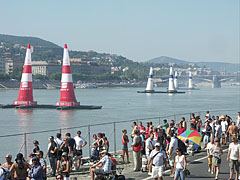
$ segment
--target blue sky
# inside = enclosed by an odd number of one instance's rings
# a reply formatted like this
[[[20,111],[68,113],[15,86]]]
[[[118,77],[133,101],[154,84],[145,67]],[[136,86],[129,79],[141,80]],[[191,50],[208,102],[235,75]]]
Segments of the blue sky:
[[[98,52],[104,52],[122,55],[134,61],[145,61],[160,56],[167,56],[195,62],[202,61],[215,61],[240,63],[239,26],[239,0],[200,0],[196,1],[190,0],[116,0],[45,0],[38,1],[26,0],[21,1],[17,0],[8,1],[0,0],[0,33],[24,36],[30,36],[39,37],[53,42],[62,46],[67,42],[71,50],[94,50]]]

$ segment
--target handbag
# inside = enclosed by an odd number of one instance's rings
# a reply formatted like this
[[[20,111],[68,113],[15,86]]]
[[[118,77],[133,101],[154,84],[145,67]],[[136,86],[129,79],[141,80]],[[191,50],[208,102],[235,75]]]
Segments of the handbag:
[[[187,169],[185,169],[184,174],[186,177],[190,175],[190,171]]]

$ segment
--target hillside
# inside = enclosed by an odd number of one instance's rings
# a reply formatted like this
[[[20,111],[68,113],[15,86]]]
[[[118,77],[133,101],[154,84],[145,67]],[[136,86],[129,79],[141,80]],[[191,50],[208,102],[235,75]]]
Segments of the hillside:
[[[32,46],[39,47],[43,47],[56,48],[60,48],[59,46],[51,42],[35,37],[30,37],[18,36],[8,35],[0,34],[0,42],[3,42],[8,43],[12,45],[17,44],[24,46],[27,46],[27,44],[31,44]]]
[[[182,60],[181,60],[174,58],[165,56],[161,56],[161,57],[154,58],[150,60],[149,60],[145,62],[152,63],[169,63],[182,64],[186,65],[191,64],[195,64],[200,67],[203,67],[210,68],[215,71],[225,71],[230,73],[240,71],[240,64],[227,63],[219,62],[193,62]]]

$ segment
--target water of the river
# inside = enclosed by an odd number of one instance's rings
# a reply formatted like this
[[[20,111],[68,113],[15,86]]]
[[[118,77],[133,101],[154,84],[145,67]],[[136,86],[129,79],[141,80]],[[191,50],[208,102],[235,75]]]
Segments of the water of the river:
[[[213,89],[209,87],[203,87],[199,90],[189,91],[184,94],[177,94],[173,95],[163,94],[140,94],[136,92],[142,88],[108,88],[86,89],[75,89],[75,93],[78,100],[83,105],[101,105],[104,107],[100,110],[84,110],[62,111],[51,109],[48,110],[44,109],[24,110],[10,109],[0,109],[0,127],[1,135],[38,131],[93,124],[105,122],[109,122],[163,116],[176,114],[218,109],[237,109],[233,112],[224,111],[216,113],[211,113],[216,115],[225,114],[229,114],[235,118],[238,110],[240,112],[240,86],[230,86],[217,89]],[[6,153],[11,153],[14,157],[18,151],[24,152],[24,136],[14,136],[10,137],[0,138],[0,162],[2,163]],[[34,90],[34,99],[40,104],[55,104],[60,98],[60,90]],[[49,135],[54,135],[60,131],[51,132],[32,134],[27,134],[27,149],[29,154],[33,147],[31,142],[37,138],[40,142],[40,148],[46,152]],[[113,150],[113,124],[91,127],[91,134],[99,132],[105,132],[110,141],[111,150]],[[0,93],[0,104],[6,104],[11,103],[18,98],[18,90],[2,90]],[[117,149],[121,149],[121,142],[120,138],[122,128],[128,129],[130,134],[130,123],[124,123],[116,124],[117,145]],[[87,127],[68,130],[74,137],[77,130],[81,130],[84,137],[88,140]],[[84,147],[84,155],[88,155],[88,148]],[[159,123],[159,119],[152,119],[155,124]],[[189,120],[189,113],[184,116]],[[177,122],[182,115],[176,117]],[[204,112],[200,115],[204,118]],[[68,131],[62,131],[63,135]],[[155,90],[164,90],[156,88]],[[167,119],[170,121],[173,117]]]

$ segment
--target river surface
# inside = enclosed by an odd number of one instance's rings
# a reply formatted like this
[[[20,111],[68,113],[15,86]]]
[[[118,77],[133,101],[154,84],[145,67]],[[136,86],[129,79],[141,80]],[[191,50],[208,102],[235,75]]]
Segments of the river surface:
[[[122,121],[154,117],[164,116],[182,113],[189,113],[187,114],[167,118],[168,121],[175,118],[177,122],[184,115],[188,121],[190,112],[195,112],[208,110],[223,109],[229,110],[233,109],[237,111],[223,111],[209,114],[215,115],[228,114],[235,118],[238,110],[240,111],[240,86],[228,86],[217,89],[213,89],[209,87],[203,87],[199,90],[192,91],[188,91],[184,94],[176,94],[172,95],[164,94],[147,94],[137,93],[142,88],[108,88],[86,89],[75,89],[75,94],[78,101],[83,105],[101,105],[104,107],[99,110],[75,110],[61,111],[53,109],[36,109],[32,110],[8,109],[0,109],[0,114],[1,126],[0,124],[1,135],[6,135],[22,133],[56,129],[56,131],[47,132],[43,133],[27,134],[27,153],[30,153],[33,147],[32,141],[36,139],[40,141],[40,147],[45,153],[49,135],[55,136],[59,128],[73,127],[85,125],[98,124],[105,122]],[[7,137],[0,137],[0,162],[4,162],[4,157],[6,153],[11,153],[14,157],[19,151],[24,153],[24,136],[22,135]],[[41,104],[55,104],[60,98],[60,90],[34,90],[34,100]],[[114,139],[113,124],[110,124],[90,127],[92,141],[92,134],[99,132],[104,132],[109,139],[110,143],[110,150],[114,149],[113,141]],[[0,104],[8,104],[17,99],[18,94],[18,90],[0,90]],[[121,142],[120,138],[122,129],[127,129],[130,135],[131,122],[125,122],[116,124],[116,145],[117,149],[121,149]],[[75,137],[77,130],[82,130],[82,136],[88,140],[87,127],[78,128],[60,131],[64,134],[69,131]],[[84,147],[84,155],[88,155],[88,147]],[[159,121],[157,118],[152,120],[156,126]],[[201,117],[204,118],[205,113],[200,113]],[[157,88],[154,90],[163,90],[165,89]],[[163,117],[160,121],[162,125]]]

